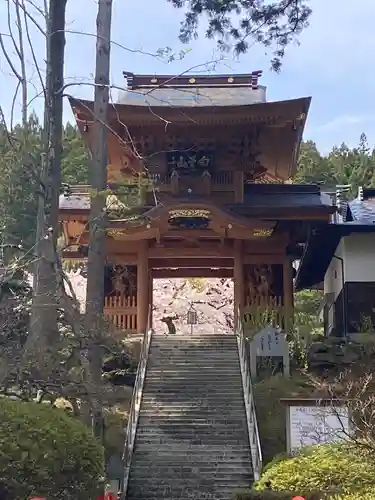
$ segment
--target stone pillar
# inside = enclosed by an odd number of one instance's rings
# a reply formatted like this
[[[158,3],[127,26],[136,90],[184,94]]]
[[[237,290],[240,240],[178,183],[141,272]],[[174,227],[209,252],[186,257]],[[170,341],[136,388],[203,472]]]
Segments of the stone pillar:
[[[149,290],[149,281],[150,279],[148,265],[148,243],[146,239],[139,242],[137,266],[137,332],[142,334],[146,332],[148,320],[149,300],[150,295]]]
[[[234,240],[234,270],[233,274],[234,280],[234,327],[237,328],[238,316],[238,312],[239,310],[242,318],[243,313],[244,293],[244,277],[243,254],[243,246],[241,240]]]
[[[293,285],[293,268],[291,259],[289,257],[285,257],[283,264],[283,293],[284,315],[284,329],[286,333],[293,325],[294,308]]]

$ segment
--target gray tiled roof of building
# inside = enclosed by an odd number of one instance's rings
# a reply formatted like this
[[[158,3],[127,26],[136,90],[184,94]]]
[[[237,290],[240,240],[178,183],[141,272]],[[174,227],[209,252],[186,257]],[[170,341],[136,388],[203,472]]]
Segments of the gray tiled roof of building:
[[[354,222],[365,224],[375,224],[375,198],[372,198],[361,200],[357,198],[348,203],[349,210],[347,216],[347,221],[350,215]]]
[[[121,104],[141,106],[195,107],[210,106],[224,106],[247,105],[266,102],[266,87],[260,86],[256,89],[241,86],[225,87],[221,88],[217,87],[203,87],[198,86],[190,88],[164,88],[127,90],[120,93],[118,103]]]
[[[270,208],[287,207],[293,208],[304,207],[331,206],[332,204],[330,198],[321,193],[319,187],[314,185],[261,184],[247,184],[245,187],[245,196],[244,205],[251,207],[266,207]],[[72,186],[70,196],[60,195],[59,205],[61,210],[90,210],[89,186]]]
[[[84,193],[80,194],[72,194],[71,196],[67,196],[62,194],[59,199],[59,208],[62,210],[90,210],[90,202],[89,193]]]

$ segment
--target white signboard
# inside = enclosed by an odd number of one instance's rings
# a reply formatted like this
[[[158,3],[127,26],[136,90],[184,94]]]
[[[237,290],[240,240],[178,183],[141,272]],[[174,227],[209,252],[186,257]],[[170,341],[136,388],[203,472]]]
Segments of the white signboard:
[[[281,332],[280,329],[268,326],[257,333],[250,342],[250,363],[251,373],[253,377],[257,377],[256,369],[258,357],[282,357],[283,359],[284,375],[289,375],[290,368],[289,367],[289,346],[284,333]]]
[[[349,420],[348,409],[343,406],[291,406],[288,408],[289,414],[289,434],[288,452],[292,453],[305,446],[327,443],[332,443],[348,437],[350,427]]]

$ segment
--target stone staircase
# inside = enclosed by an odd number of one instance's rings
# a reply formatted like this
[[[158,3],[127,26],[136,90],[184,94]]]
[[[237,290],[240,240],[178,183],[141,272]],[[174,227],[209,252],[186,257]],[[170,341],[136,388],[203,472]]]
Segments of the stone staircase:
[[[153,335],[151,342],[129,477],[126,498],[130,500],[220,500],[230,500],[235,490],[249,487],[253,480],[253,475],[237,342],[235,335],[179,335],[173,336]]]

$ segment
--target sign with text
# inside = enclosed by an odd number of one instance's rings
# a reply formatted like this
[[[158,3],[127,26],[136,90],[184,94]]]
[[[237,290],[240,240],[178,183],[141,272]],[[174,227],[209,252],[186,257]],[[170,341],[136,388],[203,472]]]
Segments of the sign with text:
[[[213,151],[203,151],[183,150],[181,151],[174,151],[166,153],[169,174],[176,170],[180,174],[188,174],[197,173],[201,174],[205,171],[211,171],[213,166],[214,156]]]
[[[289,375],[290,368],[289,363],[289,346],[284,333],[281,332],[280,329],[270,326],[268,326],[257,333],[251,340],[249,344],[250,354],[250,362],[251,374],[254,378],[258,375],[257,370],[258,365],[257,360],[259,358],[282,358],[283,370],[284,375]]]
[[[348,438],[350,429],[348,408],[344,406],[322,405],[315,405],[313,406],[289,406],[287,422],[288,427],[287,432],[288,438],[288,452],[292,453],[297,451],[303,447],[319,444],[336,442]]]

